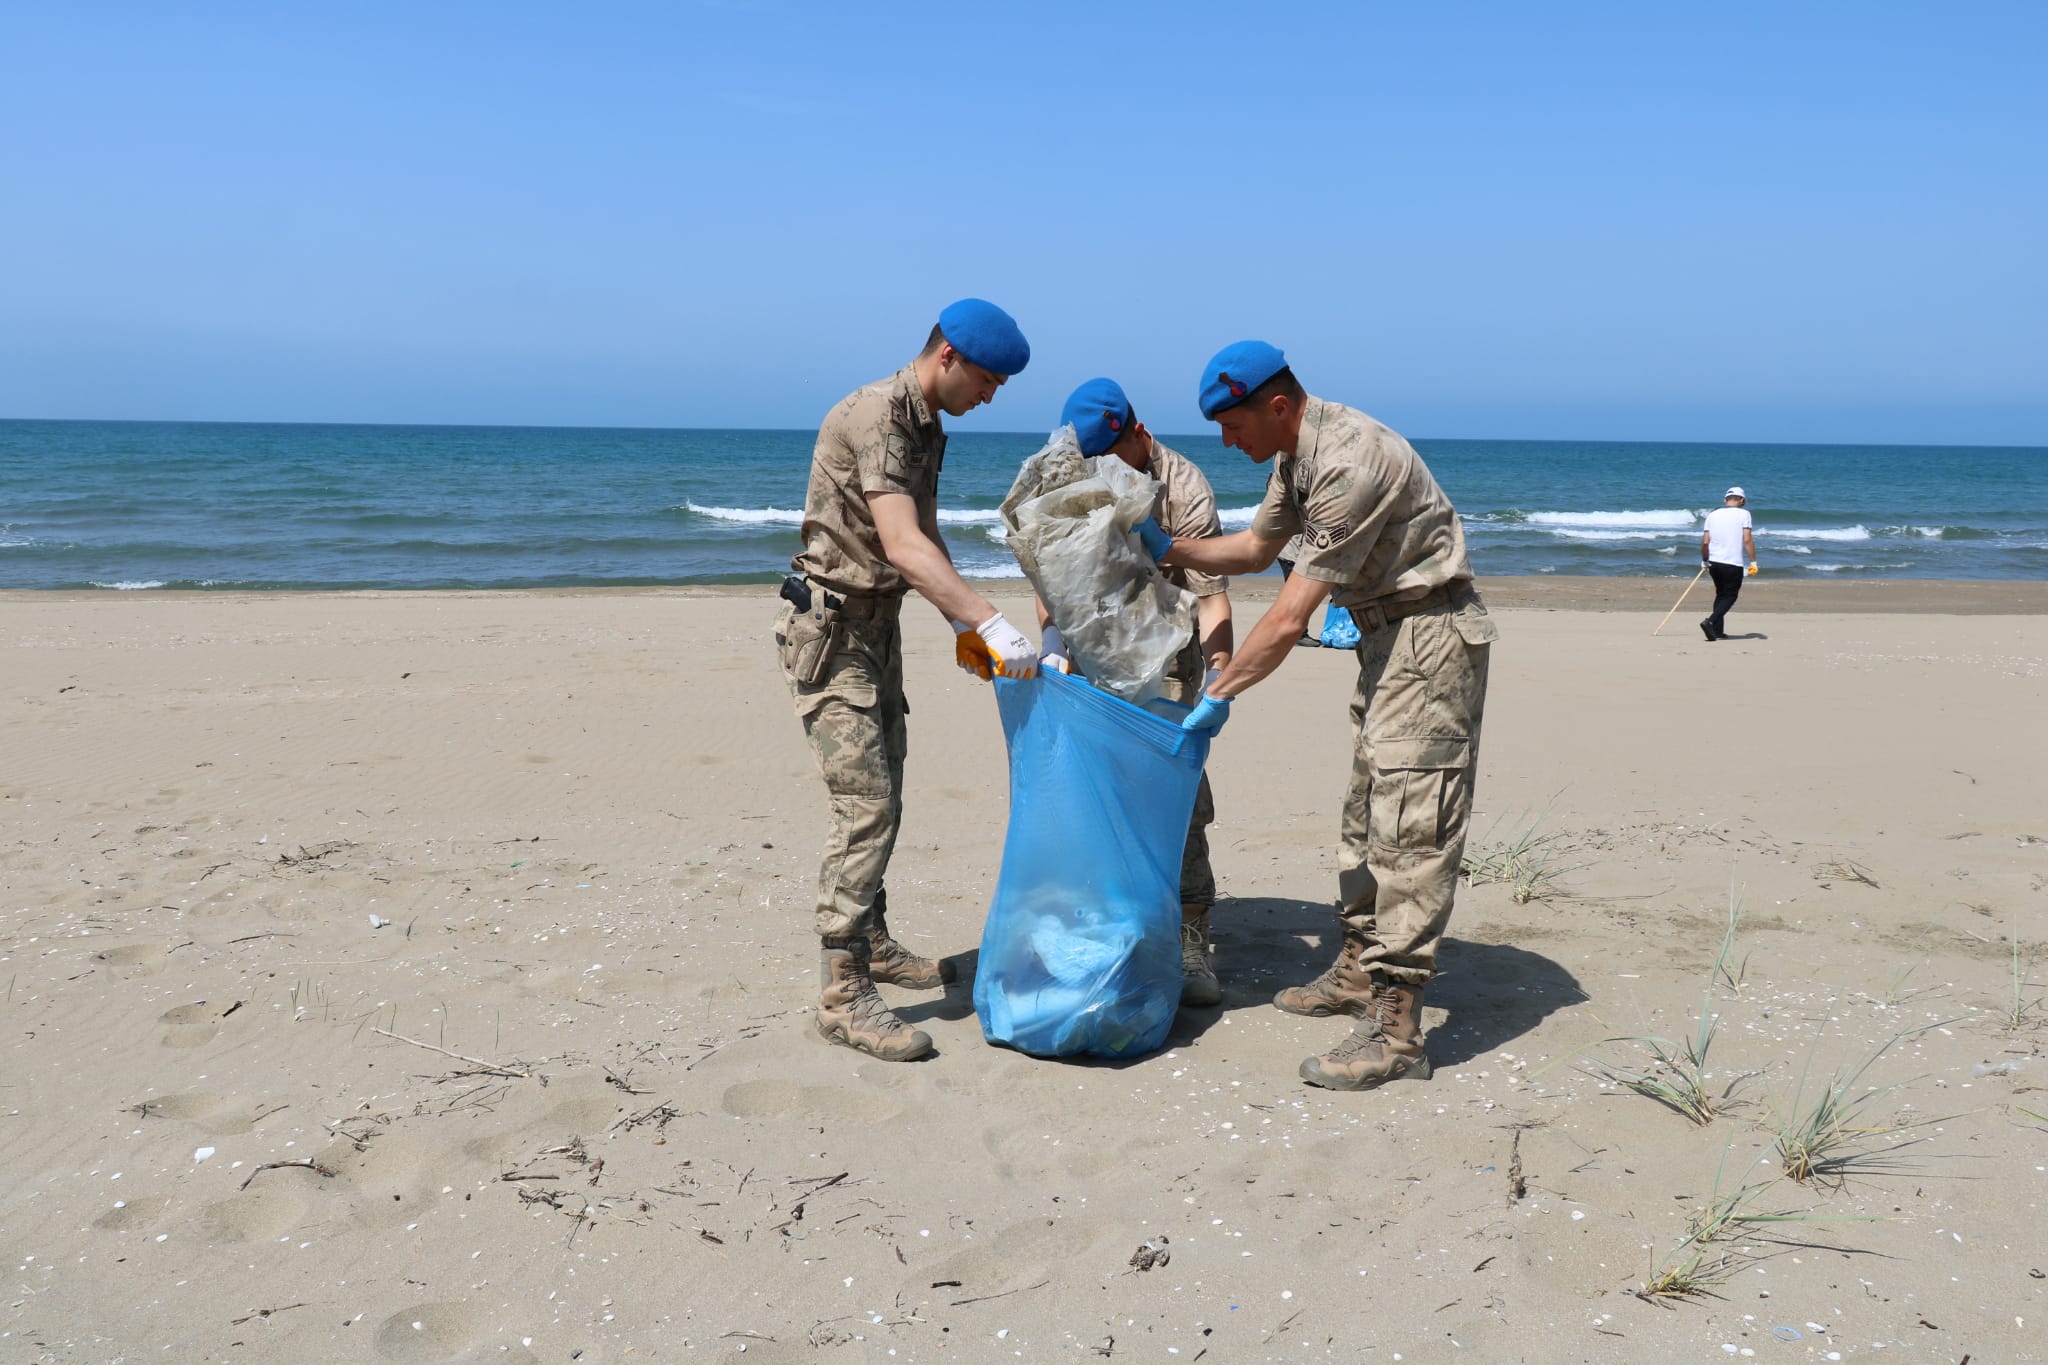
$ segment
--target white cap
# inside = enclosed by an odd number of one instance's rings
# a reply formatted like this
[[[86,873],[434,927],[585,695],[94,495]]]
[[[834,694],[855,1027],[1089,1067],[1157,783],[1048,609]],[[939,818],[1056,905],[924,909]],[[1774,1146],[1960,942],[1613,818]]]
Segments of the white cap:
[[[1729,488],[1724,495],[1724,500],[1727,498],[1742,498],[1746,500],[1746,495],[1743,489],[1739,486],[1734,486]]]

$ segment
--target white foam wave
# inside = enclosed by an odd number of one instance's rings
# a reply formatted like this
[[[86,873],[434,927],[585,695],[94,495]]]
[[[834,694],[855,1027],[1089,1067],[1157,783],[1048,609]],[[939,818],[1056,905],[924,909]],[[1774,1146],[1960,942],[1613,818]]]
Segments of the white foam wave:
[[[1673,530],[1594,530],[1565,527],[1547,528],[1549,534],[1560,538],[1581,541],[1668,540],[1685,532]]]
[[[1754,533],[1758,538],[1764,538],[1824,541],[1863,541],[1871,539],[1871,532],[1860,524],[1847,528],[1824,529],[1810,528],[1755,528]]]
[[[1860,564],[1826,563],[1806,566],[1809,571],[1820,573],[1830,573],[1846,571],[1861,571],[1868,570],[1871,566]]]
[[[136,579],[110,582],[90,581],[90,585],[97,588],[117,590],[141,590],[161,588],[165,586],[165,582],[161,580],[140,581]]]
[[[1679,509],[1661,509],[1641,511],[1540,512],[1527,514],[1528,524],[1549,527],[1607,528],[1625,529],[1634,528],[1693,528],[1699,523],[1699,517],[1695,512]]]
[[[954,509],[941,509],[937,511],[937,519],[941,524],[956,525],[1001,525],[1001,514],[998,509],[980,510]]]
[[[1807,546],[1793,545],[1782,547],[1784,553],[1803,555],[1809,555],[1813,553],[1812,548]]]
[[[961,577],[969,579],[1012,579],[1024,577],[1022,568],[1013,561],[969,562],[958,567]]]
[[[803,511],[777,508],[736,508],[700,505],[687,500],[682,508],[696,514],[738,523],[753,524],[802,525]]]
[[[1249,528],[1258,509],[1256,505],[1242,508],[1220,508],[1218,514],[1221,525],[1227,531],[1243,530]]]

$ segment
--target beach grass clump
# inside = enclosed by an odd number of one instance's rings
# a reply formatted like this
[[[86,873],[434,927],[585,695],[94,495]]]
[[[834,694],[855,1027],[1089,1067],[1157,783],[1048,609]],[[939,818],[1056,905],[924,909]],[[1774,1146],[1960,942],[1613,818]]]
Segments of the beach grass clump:
[[[1701,1127],[1707,1125],[1731,1098],[1744,1077],[1738,1077],[1717,1091],[1709,1084],[1708,1060],[1721,1025],[1721,1015],[1714,1009],[1716,988],[1725,984],[1732,994],[1741,991],[1748,956],[1736,957],[1736,940],[1742,912],[1741,891],[1731,884],[1725,933],[1710,967],[1695,1026],[1689,1038],[1675,1041],[1651,1035],[1635,1035],[1606,1039],[1606,1043],[1630,1043],[1648,1054],[1648,1065],[1631,1067],[1603,1061],[1593,1063],[1601,1077],[1668,1107]]]
[[[1593,1063],[1601,1077],[1668,1107],[1700,1127],[1709,1124],[1725,1102],[1730,1099],[1739,1080],[1717,1092],[1709,1085],[1708,1058],[1720,1025],[1720,1016],[1714,1009],[1711,985],[1702,1002],[1696,1027],[1690,1037],[1676,1042],[1647,1034],[1612,1038],[1605,1042],[1635,1044],[1648,1054],[1650,1064],[1637,1068],[1601,1061]]]
[[[1712,1192],[1705,1203],[1690,1214],[1684,1238],[1652,1271],[1637,1293],[1646,1300],[1698,1296],[1719,1284],[1753,1257],[1723,1248],[1723,1244],[1751,1237],[1777,1226],[1828,1221],[1878,1221],[1879,1215],[1824,1215],[1802,1210],[1770,1212],[1758,1206],[1759,1197],[1775,1183],[1769,1180],[1745,1183],[1724,1192],[1726,1164],[1734,1146],[1725,1147]],[[1763,1161],[1761,1156],[1751,1163],[1751,1172]]]
[[[2030,980],[2039,949],[2029,948],[2024,951],[2016,933],[2011,940],[2011,993],[2002,1012],[2002,1022],[2006,1032],[2020,1032],[2039,1025],[2044,1017],[2044,996],[2036,990],[2038,984]]]
[[[1511,898],[1516,904],[1526,903],[1556,891],[1558,878],[1575,867],[1562,861],[1571,848],[1568,836],[1562,831],[1538,832],[1551,806],[1547,806],[1521,823],[1504,840],[1494,841],[1491,836],[1498,820],[1476,850],[1468,850],[1461,860],[1460,872],[1471,885],[1504,884],[1511,886]]]
[[[1716,955],[1712,980],[1724,983],[1732,994],[1741,994],[1746,976],[1748,953],[1744,953],[1738,962],[1735,956],[1735,945],[1742,914],[1742,903],[1739,888],[1731,881],[1724,936]]]
[[[1863,1079],[1878,1060],[1899,1043],[1955,1021],[1948,1020],[1903,1031],[1884,1041],[1854,1066],[1831,1073],[1815,1093],[1808,1094],[1808,1084],[1814,1047],[1810,1049],[1790,1099],[1776,1110],[1775,1148],[1785,1177],[1799,1183],[1842,1179],[1850,1175],[1879,1173],[1894,1164],[1868,1147],[1870,1140],[1945,1120],[1937,1117],[1902,1123],[1871,1123],[1868,1116],[1882,1100],[1904,1087],[1906,1081],[1870,1086]]]

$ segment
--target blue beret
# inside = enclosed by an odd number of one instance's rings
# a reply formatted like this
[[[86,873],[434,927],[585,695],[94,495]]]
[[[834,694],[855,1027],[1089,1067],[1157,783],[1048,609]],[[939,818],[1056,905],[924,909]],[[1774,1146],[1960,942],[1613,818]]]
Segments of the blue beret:
[[[1002,309],[984,300],[967,298],[955,302],[944,309],[938,318],[938,325],[947,342],[970,362],[1001,376],[1013,376],[1026,368],[1030,355],[1029,345],[1014,320]]]
[[[1286,367],[1287,362],[1281,350],[1263,341],[1247,340],[1223,348],[1204,367],[1199,394],[1199,404],[1204,417],[1210,419],[1243,401],[1251,391]]]
[[[1133,424],[1132,408],[1126,395],[1117,383],[1107,378],[1094,378],[1080,385],[1068,398],[1061,414],[1061,425],[1074,425],[1083,455],[1096,456],[1105,453]]]

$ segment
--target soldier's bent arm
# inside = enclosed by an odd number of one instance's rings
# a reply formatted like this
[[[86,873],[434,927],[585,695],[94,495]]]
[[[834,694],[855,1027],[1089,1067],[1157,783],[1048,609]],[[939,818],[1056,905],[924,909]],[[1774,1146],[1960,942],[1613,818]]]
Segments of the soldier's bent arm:
[[[1205,690],[1219,700],[1235,697],[1277,669],[1292,653],[1295,643],[1306,631],[1316,609],[1328,597],[1334,585],[1309,578],[1298,573],[1285,580],[1274,603],[1251,631],[1243,648],[1238,651],[1215,684]]]
[[[907,494],[869,493],[867,499],[886,557],[909,584],[951,620],[975,627],[998,613],[997,609],[963,580],[942,548],[925,533],[914,499]]]
[[[1270,567],[1285,544],[1285,539],[1267,539],[1251,529],[1227,535],[1200,539],[1176,538],[1172,550],[1160,561],[1168,566],[1191,569],[1217,576],[1239,575],[1260,572]]]

